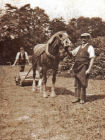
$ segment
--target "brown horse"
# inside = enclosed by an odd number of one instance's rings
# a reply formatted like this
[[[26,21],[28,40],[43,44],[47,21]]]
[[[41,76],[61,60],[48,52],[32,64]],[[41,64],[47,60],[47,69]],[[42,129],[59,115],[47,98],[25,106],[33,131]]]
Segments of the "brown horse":
[[[63,31],[61,31],[56,33],[48,40],[49,41],[45,44],[39,44],[34,47],[33,62],[32,60],[33,68],[33,83],[32,90],[35,91],[35,82],[36,70],[38,70],[40,74],[39,86],[40,85],[41,87],[41,80],[42,82],[42,86],[43,84],[42,88],[40,87],[41,90],[43,94],[43,97],[47,97],[48,95],[46,91],[47,74],[47,71],[50,69],[52,69],[53,74],[52,79],[52,87],[50,96],[53,97],[57,96],[56,95],[55,92],[55,88],[56,76],[58,68],[59,62],[64,58],[66,54],[64,53],[66,53],[65,48],[70,46],[71,44],[71,40],[70,42],[69,37],[67,33]]]

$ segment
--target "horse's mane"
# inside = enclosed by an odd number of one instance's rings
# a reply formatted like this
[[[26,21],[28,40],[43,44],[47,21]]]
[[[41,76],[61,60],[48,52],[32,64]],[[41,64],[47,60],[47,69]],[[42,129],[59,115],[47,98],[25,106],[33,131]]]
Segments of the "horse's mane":
[[[66,32],[64,31],[60,31],[58,32],[51,36],[51,37],[47,42],[47,44],[50,44],[53,40],[56,36],[57,37],[60,38],[60,34],[61,35],[65,33],[66,35]]]

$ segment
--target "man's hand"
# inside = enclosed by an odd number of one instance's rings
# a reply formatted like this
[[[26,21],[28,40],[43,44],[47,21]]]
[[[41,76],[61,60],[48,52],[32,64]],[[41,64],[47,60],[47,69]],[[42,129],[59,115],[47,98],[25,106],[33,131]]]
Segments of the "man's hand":
[[[90,74],[90,70],[88,68],[86,71],[86,75]]]
[[[29,67],[30,66],[33,64],[29,63]]]
[[[11,66],[14,67],[16,65],[14,64]]]

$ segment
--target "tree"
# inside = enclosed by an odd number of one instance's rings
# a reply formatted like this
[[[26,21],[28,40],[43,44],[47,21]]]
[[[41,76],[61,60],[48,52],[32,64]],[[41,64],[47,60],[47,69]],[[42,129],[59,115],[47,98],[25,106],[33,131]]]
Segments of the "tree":
[[[53,34],[59,31],[66,31],[66,24],[64,22],[63,18],[57,18],[53,19],[50,23],[50,25],[49,29],[51,30],[51,34]]]
[[[49,29],[48,31],[49,23],[49,17],[45,14],[44,10],[43,10],[38,7],[34,8],[36,9],[31,9],[29,4],[28,4],[24,6],[19,9],[16,7],[14,7],[9,4],[7,4],[6,7],[6,11],[4,15],[0,18],[0,46],[2,54],[5,52],[5,55],[2,55],[4,61],[5,57],[9,62],[10,59],[11,58],[6,56],[11,54],[12,59],[15,57],[16,53],[19,49],[20,46],[23,46],[30,54],[32,53],[32,49],[37,43],[41,43],[46,41],[48,39]],[[6,54],[6,50],[11,50],[12,53],[10,53],[10,52]],[[6,42],[6,46],[5,44]]]

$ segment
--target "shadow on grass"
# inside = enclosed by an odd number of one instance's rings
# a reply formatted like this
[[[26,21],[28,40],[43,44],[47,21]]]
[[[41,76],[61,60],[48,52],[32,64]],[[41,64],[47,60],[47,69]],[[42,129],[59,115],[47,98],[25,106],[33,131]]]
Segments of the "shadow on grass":
[[[92,102],[98,100],[104,99],[105,97],[105,95],[90,95],[92,96],[87,96],[87,102]]]
[[[75,96],[75,93],[71,91],[66,89],[67,88],[60,87],[62,88],[55,88],[55,91],[57,95],[68,95]],[[101,94],[102,95],[95,95],[87,96],[87,102],[93,102],[93,101],[105,99],[105,95]]]
[[[56,95],[59,95],[57,96],[62,95],[68,95],[75,96],[75,93],[71,91],[66,89],[67,88],[59,87],[60,88],[56,87],[55,89]],[[92,102],[98,100],[104,99],[105,97],[105,95],[101,95],[103,94],[99,95],[94,95],[88,96],[87,94],[87,102]],[[47,87],[47,90],[51,91],[51,87]]]
[[[56,95],[70,95],[75,96],[75,93],[71,91],[66,89],[67,88],[59,87],[60,88],[56,87],[55,90]],[[51,87],[47,87],[47,90],[51,91]]]
[[[70,95],[75,96],[75,93],[71,91],[66,89],[67,88],[60,87],[62,88],[57,88],[56,86],[55,91],[57,95]]]

